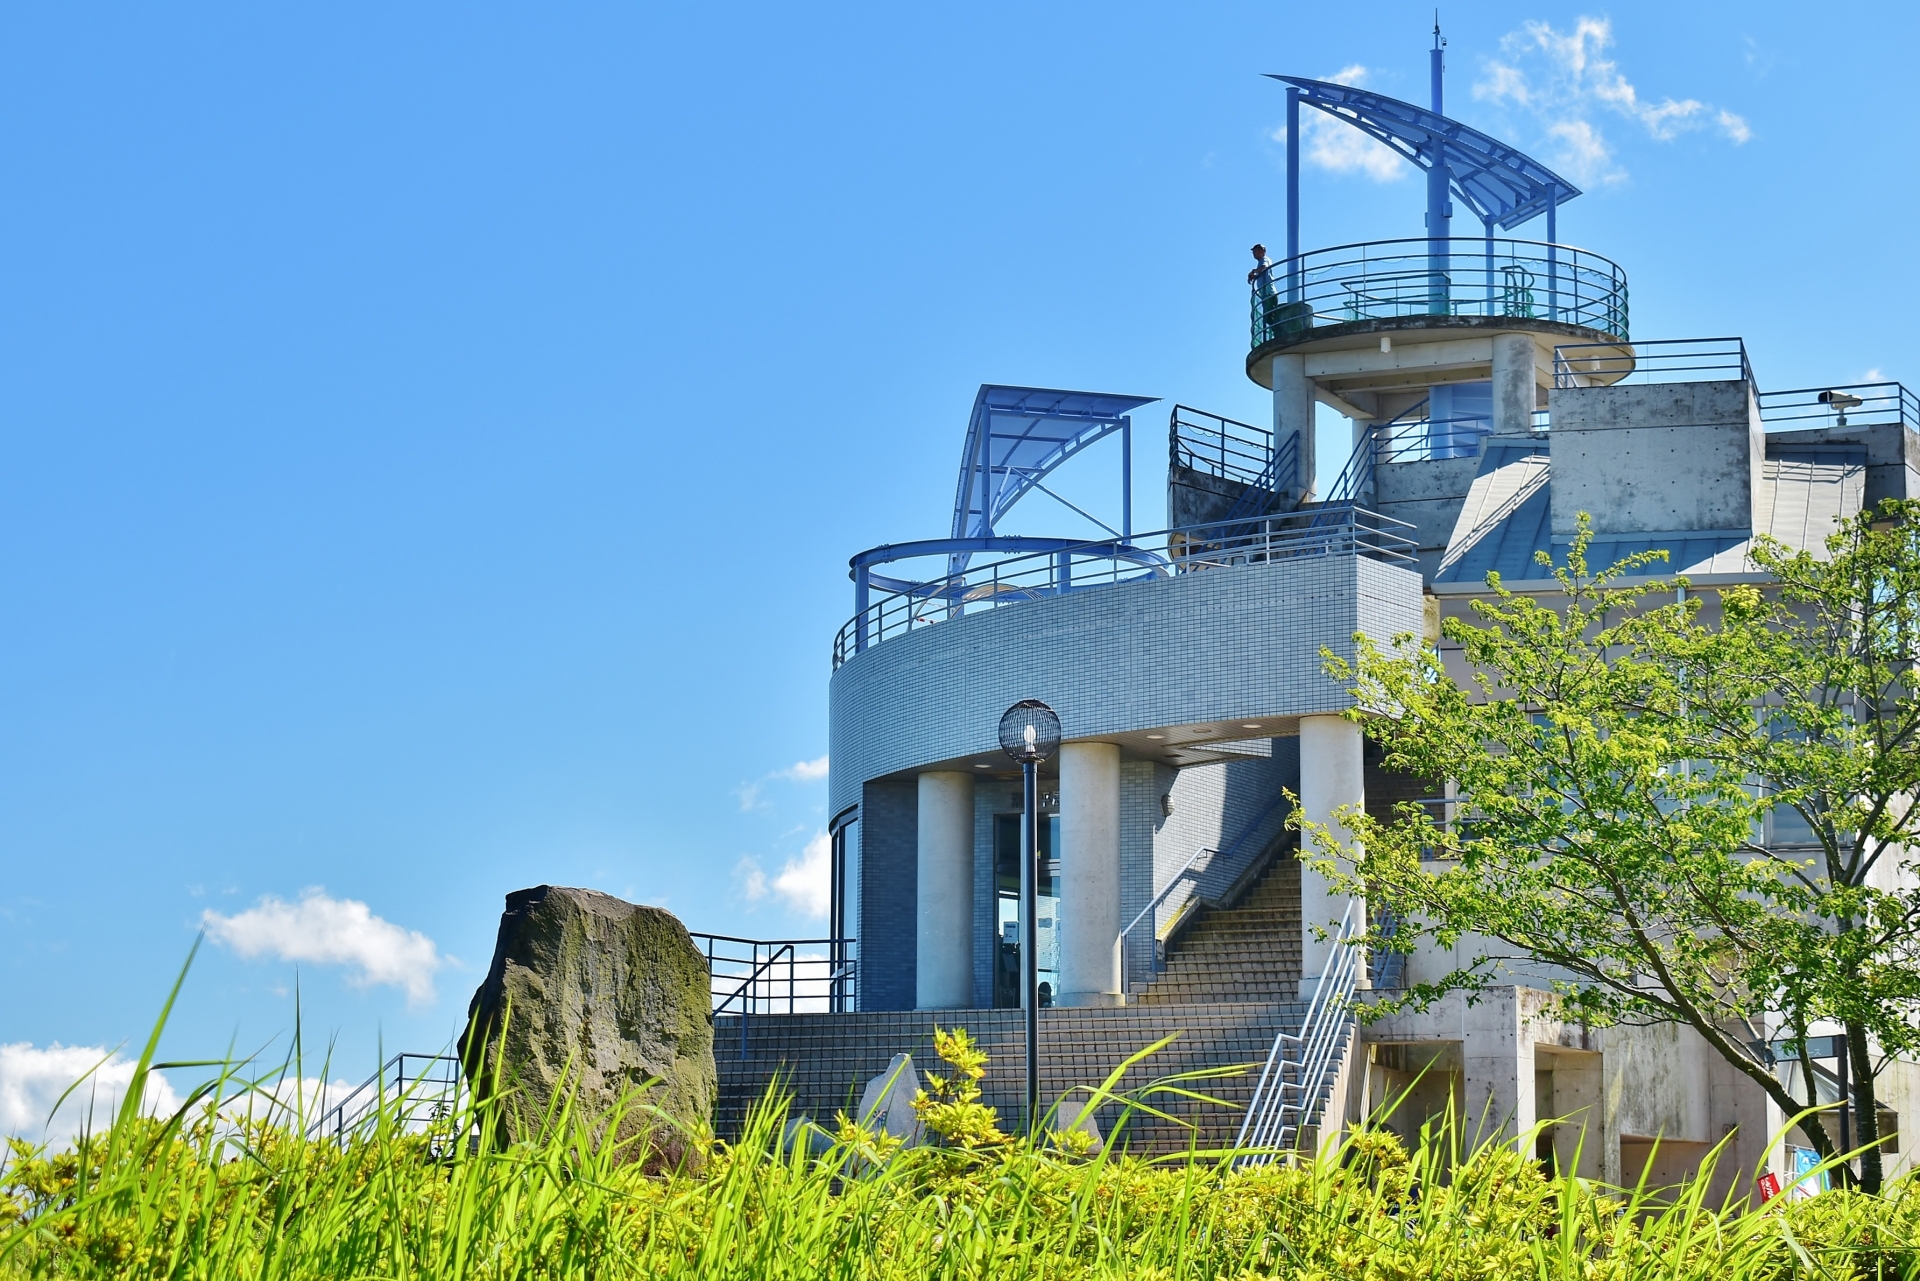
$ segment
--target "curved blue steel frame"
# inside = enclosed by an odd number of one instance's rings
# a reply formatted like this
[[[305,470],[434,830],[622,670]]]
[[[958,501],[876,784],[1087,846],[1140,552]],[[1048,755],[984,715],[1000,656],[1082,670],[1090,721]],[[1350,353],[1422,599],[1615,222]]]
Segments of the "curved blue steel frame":
[[[1268,74],[1297,91],[1301,102],[1315,107],[1377,139],[1425,171],[1444,165],[1453,190],[1485,224],[1510,230],[1582,194],[1580,188],[1512,146],[1450,118],[1414,104],[1350,86],[1292,76]]]
[[[1077,453],[1116,431],[1123,432],[1122,527],[1116,532],[1123,540],[1131,536],[1130,411],[1159,398],[1052,389],[982,384],[976,397],[963,449],[951,529],[952,540],[993,537],[994,526],[1018,500],[1040,484],[1043,478]],[[970,552],[957,548],[951,553],[950,572],[964,571]]]

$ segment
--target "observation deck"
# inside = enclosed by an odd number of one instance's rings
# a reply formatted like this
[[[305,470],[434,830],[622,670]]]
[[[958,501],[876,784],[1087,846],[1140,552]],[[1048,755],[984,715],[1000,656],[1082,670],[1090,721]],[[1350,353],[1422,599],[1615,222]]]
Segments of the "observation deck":
[[[1616,263],[1589,250],[1549,242],[1491,238],[1415,238],[1348,244],[1304,253],[1257,274],[1250,287],[1249,375],[1270,388],[1265,372],[1273,356],[1281,352],[1373,347],[1377,335],[1434,333],[1442,339],[1459,330],[1535,330],[1546,338],[1598,343],[1630,341],[1629,302],[1626,274]]]

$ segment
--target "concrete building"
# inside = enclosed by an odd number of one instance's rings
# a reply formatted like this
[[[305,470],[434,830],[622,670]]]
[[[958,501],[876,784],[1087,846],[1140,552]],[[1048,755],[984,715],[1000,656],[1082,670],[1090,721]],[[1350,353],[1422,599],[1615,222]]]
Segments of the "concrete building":
[[[1739,339],[1648,341],[1630,335],[1625,272],[1589,250],[1492,234],[1554,211],[1579,191],[1526,156],[1426,109],[1341,86],[1288,78],[1292,130],[1304,105],[1392,138],[1439,183],[1424,238],[1303,252],[1255,269],[1245,374],[1272,397],[1271,424],[1257,427],[1177,405],[1169,415],[1168,530],[1133,531],[1129,500],[1137,397],[985,385],[970,414],[948,537],[874,548],[853,558],[854,615],[836,638],[829,691],[834,893],[834,1012],[755,1014],[737,1062],[722,1049],[723,1091],[735,1107],[783,1064],[805,1107],[827,1111],[898,1050],[924,1046],[933,1023],[972,1025],[996,1056],[988,1100],[1011,1107],[1021,1070],[1018,1044],[1020,781],[994,739],[999,713],[1021,698],[1043,698],[1062,718],[1063,748],[1043,771],[1038,965],[1047,986],[1042,1073],[1050,1100],[1161,1035],[1182,1040],[1134,1079],[1202,1064],[1285,1063],[1290,1086],[1268,1141],[1327,1135],[1413,1085],[1393,1124],[1410,1130],[1450,1106],[1514,1136],[1551,1117],[1540,1154],[1607,1180],[1678,1176],[1731,1135],[1724,1186],[1788,1164],[1779,1110],[1688,1030],[1583,1028],[1552,1017],[1545,974],[1518,973],[1490,999],[1357,1025],[1342,1001],[1446,972],[1458,958],[1416,954],[1405,969],[1373,975],[1340,944],[1366,917],[1297,861],[1284,793],[1322,822],[1344,804],[1383,809],[1423,789],[1382,769],[1323,669],[1322,650],[1351,655],[1353,635],[1437,634],[1440,617],[1466,611],[1492,571],[1523,593],[1558,590],[1534,563],[1537,552],[1562,560],[1579,512],[1592,513],[1598,565],[1656,546],[1699,587],[1758,580],[1746,553],[1757,535],[1815,548],[1838,520],[1883,497],[1920,496],[1915,399],[1897,384],[1763,392]],[[1003,536],[995,529],[1014,505],[1096,440],[1123,439],[1121,524],[1102,540]],[[1315,466],[1317,406],[1349,418],[1355,448],[1342,467]],[[1910,1159],[1896,1130],[1920,1102],[1904,1068],[1886,1080],[1891,1169]],[[1243,1139],[1241,1114],[1188,1107],[1209,1142]],[[1483,219],[1484,237],[1448,238],[1449,193]],[[1256,1072],[1217,1088],[1237,1105],[1277,1092]],[[1184,1136],[1147,1126],[1138,1141],[1165,1146]]]

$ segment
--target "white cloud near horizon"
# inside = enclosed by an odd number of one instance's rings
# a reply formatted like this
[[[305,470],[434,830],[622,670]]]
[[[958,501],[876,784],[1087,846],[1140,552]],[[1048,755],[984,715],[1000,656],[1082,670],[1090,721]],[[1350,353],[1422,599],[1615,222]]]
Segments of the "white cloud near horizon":
[[[308,889],[292,904],[273,895],[264,896],[251,908],[229,917],[208,909],[201,918],[209,937],[249,960],[269,955],[283,961],[347,967],[349,982],[361,987],[392,986],[404,989],[410,1005],[422,1005],[435,999],[434,974],[446,963],[433,941],[422,933],[397,926],[373,914],[363,901],[333,898],[317,887]]]
[[[1528,21],[1502,38],[1500,57],[1489,59],[1472,91],[1475,100],[1533,115],[1548,138],[1560,145],[1551,162],[1584,185],[1617,183],[1628,175],[1594,116],[1609,112],[1638,124],[1653,141],[1668,142],[1686,133],[1713,128],[1736,146],[1751,141],[1753,131],[1742,116],[1693,97],[1646,99],[1606,52],[1615,43],[1609,19],[1581,16],[1564,32],[1545,21]]]
[[[823,830],[812,835],[799,856],[787,860],[779,872],[769,878],[756,859],[749,856],[741,859],[735,868],[735,879],[741,893],[750,904],[757,904],[772,895],[784,901],[789,908],[810,919],[824,920],[829,914],[831,903],[831,836]]]
[[[65,1147],[83,1128],[103,1129],[111,1122],[132,1082],[136,1061],[98,1046],[67,1046],[55,1041],[43,1049],[26,1042],[0,1044],[0,1137],[19,1137],[32,1144],[45,1143],[55,1150]],[[162,1073],[149,1072],[143,1094],[143,1109],[151,1113],[172,1113],[183,1101]],[[54,1112],[55,1101],[82,1077],[83,1081]]]
[[[1413,171],[1414,166],[1389,147],[1351,125],[1313,107],[1303,106],[1301,112],[1302,156],[1307,163],[1331,172],[1345,174],[1356,173],[1381,183],[1403,180]],[[1363,85],[1369,73],[1364,65],[1352,64],[1324,77],[1328,81],[1357,88]],[[1287,134],[1283,125],[1271,134],[1272,141],[1285,143]]]

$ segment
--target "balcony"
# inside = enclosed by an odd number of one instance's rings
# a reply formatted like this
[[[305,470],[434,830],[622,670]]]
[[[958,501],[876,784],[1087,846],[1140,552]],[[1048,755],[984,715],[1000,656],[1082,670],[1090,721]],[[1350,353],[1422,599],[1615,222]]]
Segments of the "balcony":
[[[1415,565],[1417,549],[1407,524],[1344,503],[1283,514],[1235,519],[1139,535],[1128,541],[1111,539],[1081,542],[1013,537],[963,540],[942,539],[877,548],[852,558],[857,612],[834,637],[833,665],[836,670],[855,655],[896,636],[993,609],[1115,585],[1315,556],[1358,556],[1400,565]],[[973,563],[963,572],[918,581],[876,574],[875,566],[919,558],[946,557],[960,545],[969,554],[1007,552],[1001,558]]]
[[[1270,344],[1300,342],[1318,328],[1432,316],[1541,321],[1582,328],[1624,340],[1629,335],[1628,292],[1624,271],[1608,259],[1582,249],[1542,242],[1481,238],[1419,238],[1353,244],[1309,252],[1275,265],[1267,277],[1251,284],[1251,345],[1255,351]]]

